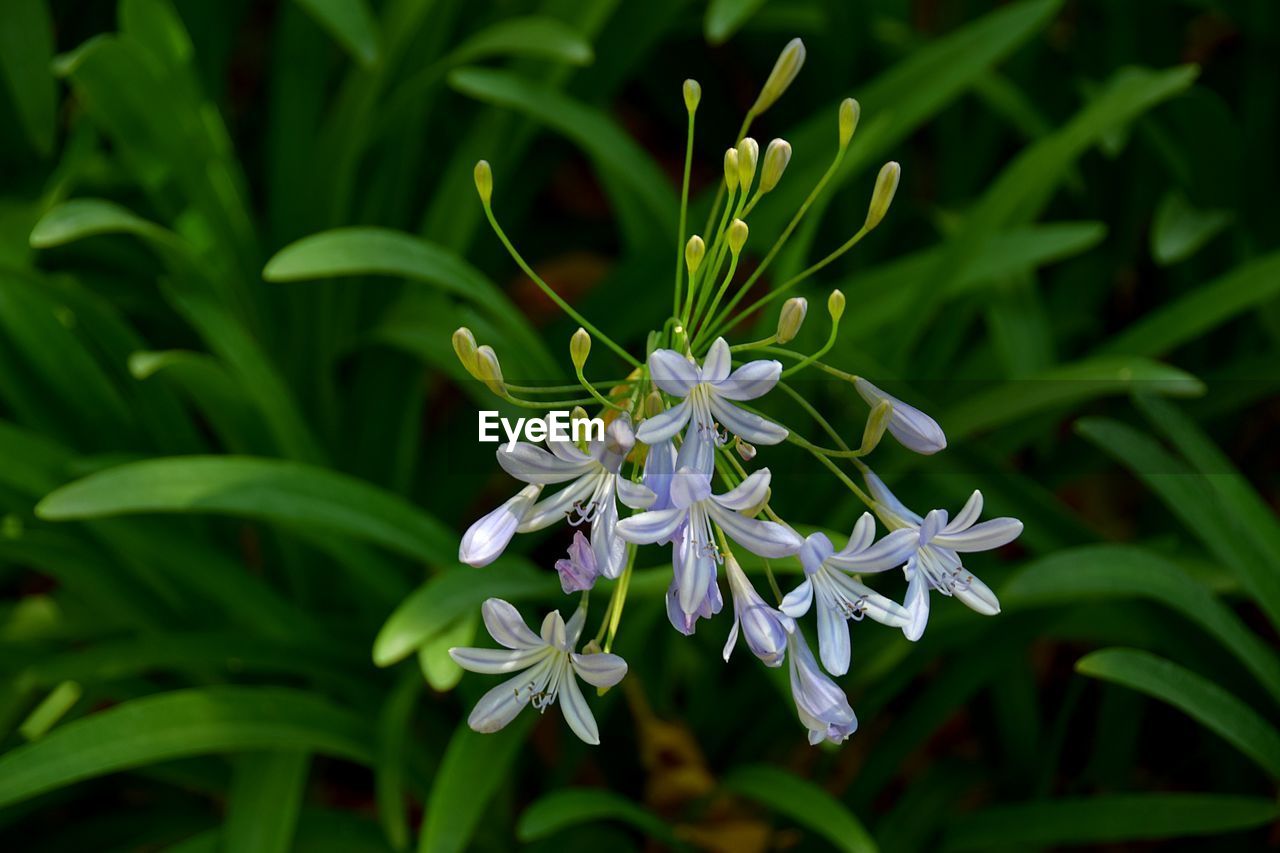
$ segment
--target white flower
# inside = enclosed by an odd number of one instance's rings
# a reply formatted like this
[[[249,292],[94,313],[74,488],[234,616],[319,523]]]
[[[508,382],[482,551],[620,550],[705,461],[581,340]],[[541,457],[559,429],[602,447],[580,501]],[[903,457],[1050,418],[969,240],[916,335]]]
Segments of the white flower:
[[[891,627],[904,627],[910,620],[909,613],[904,607],[869,588],[849,574],[879,572],[901,566],[915,549],[917,536],[910,530],[893,531],[874,545],[874,518],[865,512],[855,526],[846,547],[837,553],[826,534],[818,532],[807,537],[799,555],[806,575],[805,580],[785,597],[779,609],[796,619],[807,613],[816,595],[818,636],[821,661],[828,672],[837,676],[847,673],[851,656],[848,619],[857,621],[867,617]]]
[[[723,495],[712,495],[709,475],[689,468],[680,468],[673,477],[670,492],[672,506],[667,509],[641,512],[617,523],[620,537],[637,544],[651,544],[666,541],[675,542],[673,560],[679,604],[685,614],[693,615],[703,606],[709,583],[714,583],[715,565],[721,558],[711,525],[713,521],[731,539],[759,556],[778,558],[796,553],[804,542],[792,529],[778,523],[750,518],[741,512],[760,506],[767,498],[770,479],[769,469],[761,469],[748,476],[742,483]]]
[[[513,720],[528,703],[542,712],[559,698],[563,716],[576,735],[588,744],[599,744],[598,727],[575,678],[579,678],[596,687],[612,687],[626,675],[628,665],[619,656],[605,653],[582,655],[573,652],[585,622],[585,610],[580,608],[566,625],[558,611],[552,611],[543,621],[540,636],[532,632],[512,605],[500,599],[490,597],[482,607],[483,620],[492,638],[506,649],[451,648],[449,652],[454,661],[468,671],[486,674],[517,673],[513,677],[487,692],[478,702],[468,719],[468,725],[477,732],[490,733],[500,730]]]
[[[459,548],[459,561],[474,567],[484,567],[501,555],[536,501],[542,489],[540,485],[531,485],[524,488],[510,499],[472,524],[462,538]]]
[[[624,415],[611,422],[606,430],[604,440],[590,442],[585,453],[569,442],[549,441],[550,452],[534,444],[519,441],[512,449],[500,448],[496,454],[499,464],[509,475],[539,488],[545,485],[568,483],[566,487],[526,509],[509,534],[511,512],[504,519],[502,530],[506,536],[497,552],[506,546],[514,532],[527,533],[545,528],[566,518],[572,526],[591,523],[590,540],[598,571],[607,578],[618,578],[625,561],[626,545],[616,534],[618,519],[617,500],[633,509],[651,506],[656,497],[650,489],[621,476],[620,469],[635,441],[629,417]],[[484,565],[467,559],[467,554],[459,558],[472,565]],[[471,528],[486,524],[487,516]]]
[[[814,746],[825,739],[838,744],[848,738],[857,728],[857,719],[843,691],[835,682],[820,670],[801,632],[797,630],[788,635],[790,686],[800,720],[809,729],[808,740]]]
[[[717,338],[712,344],[701,367],[674,350],[665,349],[655,350],[649,357],[649,371],[654,384],[668,394],[682,399],[681,403],[642,422],[636,435],[640,441],[652,445],[673,437],[688,423],[693,422],[685,442],[695,439],[705,444],[724,443],[716,433],[716,422],[748,442],[766,445],[778,444],[786,438],[787,430],[760,416],[746,411],[731,402],[755,399],[768,393],[776,385],[781,373],[781,364],[775,360],[752,361],[731,372],[730,348],[723,338]]]
[[[868,470],[865,474],[870,490],[877,503],[876,512],[889,528],[915,531],[917,535],[916,548],[904,568],[908,586],[904,605],[912,618],[903,630],[908,639],[917,640],[924,632],[929,614],[929,593],[931,589],[958,599],[976,612],[985,615],[994,615],[1000,612],[1000,605],[993,591],[963,566],[959,554],[991,550],[1013,541],[1022,533],[1023,523],[1015,518],[1002,517],[975,524],[982,510],[983,500],[980,491],[975,490],[958,515],[949,522],[946,510],[936,509],[923,518],[903,505],[876,475]]]
[[[747,645],[756,656],[769,667],[780,667],[785,655],[788,635],[795,630],[794,620],[782,612],[768,605],[752,586],[733,555],[725,555],[725,570],[733,600],[734,614],[734,623],[723,651],[723,657],[727,662],[737,641],[740,627]]]
[[[945,448],[947,444],[944,432],[935,420],[918,409],[883,391],[865,379],[858,377],[854,381],[855,388],[861,397],[873,408],[882,401],[888,401],[891,405],[891,414],[887,429],[900,444],[917,453],[931,455]]]

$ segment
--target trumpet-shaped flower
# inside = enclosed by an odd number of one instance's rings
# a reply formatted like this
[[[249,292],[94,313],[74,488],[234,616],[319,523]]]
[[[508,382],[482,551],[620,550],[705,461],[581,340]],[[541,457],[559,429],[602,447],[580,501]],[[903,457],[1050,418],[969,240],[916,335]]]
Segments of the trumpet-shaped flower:
[[[672,438],[687,424],[692,423],[685,441],[695,440],[705,445],[723,444],[725,439],[716,432],[717,422],[730,432],[749,442],[766,445],[778,444],[786,438],[787,430],[760,416],[743,409],[732,402],[756,399],[768,393],[777,383],[783,366],[776,360],[755,360],[731,371],[730,348],[723,338],[717,338],[712,344],[701,366],[675,351],[667,349],[655,350],[649,357],[649,371],[654,384],[668,394],[682,399],[681,403],[644,421],[637,430],[637,439],[651,445]]]
[[[753,587],[735,558],[730,554],[725,556],[725,571],[733,601],[734,623],[723,651],[724,660],[728,660],[736,644],[740,629],[749,648],[766,666],[774,667],[780,666],[785,656],[788,636],[795,628],[794,620],[784,613],[768,605]]]
[[[866,478],[881,518],[890,528],[915,531],[917,538],[915,549],[904,568],[908,586],[904,604],[910,615],[910,622],[902,628],[908,639],[917,640],[924,632],[929,614],[929,592],[934,589],[944,595],[954,596],[977,613],[993,616],[1001,611],[998,599],[992,590],[964,567],[959,554],[995,549],[1016,539],[1024,527],[1019,519],[1004,517],[976,523],[983,507],[983,497],[976,489],[954,519],[949,519],[947,510],[935,509],[922,518],[900,502],[874,473],[867,471]]]
[[[581,531],[576,531],[566,557],[556,561],[555,568],[559,576],[563,592],[567,594],[592,589],[599,574],[594,552],[590,543]]]
[[[596,687],[609,687],[618,683],[627,673],[627,664],[620,656],[604,653],[582,655],[574,651],[585,621],[585,610],[580,608],[566,624],[557,610],[549,613],[542,623],[540,636],[529,628],[513,605],[500,599],[490,598],[482,606],[482,617],[491,636],[503,649],[451,648],[449,652],[454,661],[468,671],[486,674],[516,673],[513,677],[490,690],[479,700],[468,719],[469,726],[476,731],[488,733],[500,730],[513,720],[525,706],[531,704],[541,712],[559,699],[564,718],[576,735],[588,744],[599,744],[599,736],[596,722],[577,682],[577,677]]]
[[[882,401],[888,401],[891,405],[891,413],[887,429],[900,444],[921,455],[931,455],[945,448],[947,444],[944,432],[934,419],[918,409],[885,392],[865,379],[859,377],[854,380],[854,385],[859,395],[873,408]]]
[[[703,607],[709,584],[714,582],[716,565],[722,558],[712,528],[712,521],[730,538],[750,551],[764,557],[777,558],[797,553],[803,543],[799,535],[785,525],[747,517],[742,511],[755,509],[767,500],[770,478],[769,469],[761,469],[751,474],[739,485],[722,495],[712,495],[709,475],[686,467],[678,470],[671,481],[671,508],[638,513],[618,523],[618,533],[625,539],[636,544],[650,544],[667,541],[674,541],[673,561],[679,605],[685,614],[693,615]]]
[[[687,614],[682,608],[680,602],[680,591],[678,579],[674,576],[666,594],[666,607],[669,620],[673,627],[681,633],[687,636],[693,635],[696,629],[696,624],[699,619],[708,619],[720,612],[723,606],[723,601],[716,578],[715,568],[713,563],[707,585],[697,598],[693,612]],[[676,534],[677,538],[683,536],[683,530]]]
[[[908,611],[896,602],[874,591],[849,574],[879,572],[901,566],[915,550],[917,535],[908,529],[893,531],[874,545],[874,518],[865,512],[855,526],[846,547],[837,553],[827,536],[820,532],[809,535],[799,555],[806,575],[805,580],[785,597],[779,609],[795,619],[807,613],[816,597],[818,636],[821,662],[828,672],[837,676],[847,673],[851,656],[849,620],[859,621],[865,617],[892,627],[904,627],[911,620]]]
[[[524,488],[510,499],[472,524],[462,538],[459,548],[459,561],[474,567],[482,567],[488,565],[500,556],[533,506],[541,491],[541,485],[531,485]]]
[[[798,630],[788,634],[790,687],[800,720],[807,727],[809,743],[815,745],[825,739],[838,744],[848,738],[857,729],[857,719],[842,689],[820,669],[802,633]]]
[[[591,441],[585,453],[569,442],[549,441],[550,451],[531,443],[518,442],[511,449],[501,448],[496,453],[500,466],[512,476],[540,489],[544,485],[569,483],[557,493],[523,509],[514,526],[510,522],[518,516],[514,509],[502,515],[502,525],[498,531],[506,537],[488,534],[488,547],[481,552],[491,561],[505,548],[514,532],[527,533],[545,528],[565,518],[574,526],[591,523],[590,540],[597,570],[607,578],[617,578],[625,561],[626,545],[617,535],[618,501],[631,508],[649,507],[657,497],[648,487],[622,477],[619,469],[636,441],[629,417],[624,415],[610,422],[602,441]],[[485,530],[497,526],[492,513],[473,525],[467,536],[482,525]],[[485,565],[468,559],[469,553],[461,555],[462,560],[472,565]]]

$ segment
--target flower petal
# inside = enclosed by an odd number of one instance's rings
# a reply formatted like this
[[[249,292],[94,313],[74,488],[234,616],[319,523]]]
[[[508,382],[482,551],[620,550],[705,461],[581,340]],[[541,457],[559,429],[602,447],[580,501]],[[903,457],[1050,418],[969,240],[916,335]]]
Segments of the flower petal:
[[[510,649],[523,650],[534,648],[541,648],[543,644],[539,636],[532,631],[513,605],[501,599],[489,598],[482,605],[482,618],[491,637],[500,644]]]
[[[575,503],[590,497],[594,491],[598,482],[598,477],[607,475],[598,468],[596,471],[580,478],[566,486],[555,494],[540,501],[532,506],[519,525],[519,532],[524,533],[540,530],[565,520],[567,514]]]
[[[532,649],[516,650],[455,647],[448,650],[451,658],[463,669],[471,672],[485,674],[504,674],[527,669],[539,661],[548,651],[544,645]]]
[[[567,632],[565,623],[559,611],[552,611],[547,613],[541,626],[540,635],[545,644],[557,649],[564,649],[567,644]]]
[[[701,379],[701,371],[685,357],[674,350],[666,349],[659,349],[650,354],[648,361],[650,376],[654,384],[663,391],[674,396],[682,398],[687,397],[694,387]],[[642,435],[639,439],[648,443]]]
[[[743,511],[759,507],[768,497],[771,478],[771,474],[769,468],[762,468],[749,475],[737,486],[725,493],[711,498],[719,505],[727,509],[737,511]]]
[[[525,487],[516,495],[472,524],[462,538],[459,548],[459,561],[474,567],[481,567],[489,564],[501,555],[518,529],[522,520],[529,512],[542,487],[535,485]]]
[[[822,564],[830,558],[834,550],[829,538],[824,533],[816,532],[806,537],[799,553],[799,557],[806,574],[810,575],[819,570]]]
[[[979,490],[974,490],[962,509],[944,529],[942,533],[956,533],[967,529],[973,525],[981,514],[983,503],[983,496]]]
[[[598,571],[607,578],[614,579],[620,575],[626,558],[626,542],[617,534],[618,517],[617,506],[611,493],[603,497],[604,502],[598,508],[595,516],[591,523],[591,544]]]
[[[584,742],[591,745],[598,745],[600,741],[598,729],[595,719],[579,687],[571,669],[566,665],[566,672],[561,676],[560,693],[559,699],[562,713],[571,730]]]
[[[847,674],[851,655],[849,629],[848,623],[842,614],[837,613],[834,602],[829,599],[821,602],[817,610],[817,626],[821,661],[827,672],[834,676],[841,676]]]
[[[468,719],[468,724],[473,730],[483,733],[492,733],[500,730],[513,720],[529,701],[531,697],[531,691],[525,688],[532,681],[537,679],[550,665],[552,659],[550,656],[527,673],[521,673],[501,683],[484,694],[474,707]]]
[[[505,443],[496,452],[496,458],[501,468],[513,477],[526,483],[543,485],[565,482],[580,476],[588,471],[594,463],[589,457],[585,461],[571,462],[564,460],[542,448],[526,442],[518,442],[510,451]]]
[[[775,522],[752,519],[733,511],[721,508],[716,503],[709,503],[709,510],[712,517],[724,530],[729,537],[753,553],[766,558],[778,558],[795,554],[802,548],[804,540],[793,530]]]
[[[701,377],[702,381],[713,384],[719,384],[729,377],[732,365],[730,348],[723,337],[718,337],[710,346],[702,364]]]
[[[673,478],[671,488],[671,498],[673,506],[681,508],[688,508],[699,502],[707,500],[711,495],[710,479],[708,475],[690,468],[684,467],[677,470]]]
[[[883,391],[859,376],[854,382],[857,392],[872,408],[885,399],[893,405],[888,430],[904,447],[921,454],[930,455],[947,447],[945,435],[935,420],[918,409]]]
[[[774,388],[781,375],[782,367],[781,363],[775,360],[757,360],[746,363],[737,369],[723,381],[715,383],[715,393],[729,400],[745,401],[762,397]]]
[[[1023,522],[1014,518],[1003,517],[976,524],[958,533],[940,534],[933,538],[933,544],[959,552],[968,553],[990,550],[1004,545],[1018,538],[1023,529]]]
[[[799,585],[784,597],[779,607],[783,613],[793,618],[797,619],[805,615],[811,607],[813,595],[813,588],[812,581],[807,577]]]
[[[869,469],[865,469],[863,474],[873,498],[881,505],[879,511],[886,511],[902,521],[900,526],[910,525],[919,526],[923,520],[919,515],[908,508],[894,495],[877,475]]]
[[[649,445],[654,445],[672,438],[682,429],[689,420],[691,413],[691,405],[687,399],[675,406],[649,418],[641,422],[635,434],[638,440]]]
[[[627,541],[640,545],[660,543],[669,540],[688,515],[688,509],[674,507],[670,509],[645,511],[620,520],[616,527],[617,534]]]
[[[672,442],[668,440],[657,443],[649,447],[644,466],[644,485],[655,494],[656,499],[649,509],[664,509],[670,507],[670,487],[675,468],[676,451]]]
[[[840,553],[851,556],[865,550],[873,543],[875,531],[875,521],[870,512],[863,512],[856,523],[845,546]]]
[[[1000,611],[1000,605],[998,599],[992,590],[983,582],[975,576],[968,575],[964,586],[955,590],[953,594],[957,599],[976,612],[985,615],[997,615]]]
[[[709,401],[711,410],[718,422],[731,432],[746,441],[762,445],[775,445],[785,440],[788,434],[786,429],[759,415],[749,412],[718,396],[712,395]]]
[[[653,506],[657,500],[657,494],[647,485],[643,483],[635,483],[620,476],[615,479],[615,487],[618,499],[626,506],[633,509],[644,509]]]
[[[825,574],[831,584],[851,601],[859,601],[864,616],[887,626],[901,628],[910,622],[910,613],[899,603],[882,595],[851,577],[835,571],[830,571]]]
[[[695,541],[686,534],[676,544],[673,564],[675,581],[678,587],[680,607],[684,613],[691,615],[699,611],[707,594],[708,585],[714,576],[714,564],[711,557],[700,549]]]
[[[583,680],[595,687],[604,688],[612,687],[621,681],[628,671],[628,666],[624,659],[617,655],[608,653],[598,653],[594,654],[572,654],[571,659],[574,669]]]
[[[928,585],[923,571],[912,568],[909,574],[908,588],[903,604],[909,615],[909,622],[903,626],[903,632],[907,639],[913,641],[918,641],[924,633],[928,621],[930,605]]]
[[[902,566],[918,546],[919,537],[914,529],[904,528],[889,533],[878,542],[854,554],[846,553],[847,549],[831,556],[827,561],[828,565],[847,571],[865,573],[879,572]]]

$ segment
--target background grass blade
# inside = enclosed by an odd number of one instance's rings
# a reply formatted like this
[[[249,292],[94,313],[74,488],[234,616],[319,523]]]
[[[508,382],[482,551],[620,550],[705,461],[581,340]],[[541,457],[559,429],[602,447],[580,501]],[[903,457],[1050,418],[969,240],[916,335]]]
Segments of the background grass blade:
[[[861,822],[836,799],[812,783],[777,768],[764,765],[753,765],[734,769],[721,781],[724,789],[743,796],[794,820],[826,841],[836,849],[853,853],[873,853],[879,849]]]

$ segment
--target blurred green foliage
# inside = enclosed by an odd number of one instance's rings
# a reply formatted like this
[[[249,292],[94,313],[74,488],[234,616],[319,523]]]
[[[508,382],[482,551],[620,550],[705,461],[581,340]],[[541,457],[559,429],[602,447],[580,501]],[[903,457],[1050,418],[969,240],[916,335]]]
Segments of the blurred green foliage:
[[[711,849],[986,850],[1213,836],[1213,849],[1254,849],[1274,834],[1280,758],[1280,526],[1276,523],[1280,300],[1280,218],[1276,218],[1280,6],[1257,2],[1026,0],[1000,5],[942,0],[631,2],[404,0],[119,0],[8,0],[0,10],[0,675],[0,845],[9,850],[506,850],[519,840],[557,850],[699,845]],[[890,459],[884,472],[904,498],[959,504],[977,486],[994,512],[1027,522],[1020,545],[979,565],[1006,608],[992,620],[947,607],[916,646],[889,630],[856,631],[848,690],[863,727],[841,750],[809,749],[776,674],[741,659],[721,666],[716,625],[689,640],[666,629],[660,605],[669,565],[637,571],[618,644],[633,674],[595,704],[605,744],[590,749],[529,713],[495,737],[472,734],[462,721],[480,689],[442,653],[475,635],[475,607],[491,593],[544,606],[561,602],[549,561],[565,542],[547,536],[482,572],[456,567],[457,532],[508,486],[471,434],[477,390],[453,359],[448,333],[465,323],[499,351],[510,378],[558,379],[571,326],[518,275],[485,227],[470,168],[482,156],[495,164],[495,204],[524,253],[583,313],[635,348],[666,313],[684,140],[681,80],[701,80],[692,222],[707,211],[724,148],[783,42],[798,34],[809,45],[807,67],[757,131],[790,139],[796,155],[780,187],[752,218],[753,245],[769,245],[830,160],[838,100],[856,95],[864,119],[839,175],[763,284],[798,270],[855,230],[880,161],[900,160],[904,178],[890,217],[854,254],[805,285],[814,300],[838,285],[850,302],[833,360],[928,404],[952,440],[944,457]],[[813,481],[784,455],[773,466],[779,502],[833,530],[848,529],[857,508],[835,482]],[[846,387],[809,388],[829,418],[859,432],[864,410]],[[816,348],[827,332],[812,317],[796,348]]]

